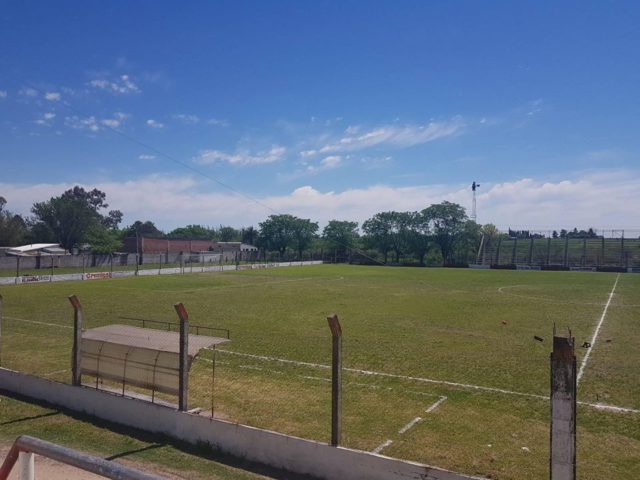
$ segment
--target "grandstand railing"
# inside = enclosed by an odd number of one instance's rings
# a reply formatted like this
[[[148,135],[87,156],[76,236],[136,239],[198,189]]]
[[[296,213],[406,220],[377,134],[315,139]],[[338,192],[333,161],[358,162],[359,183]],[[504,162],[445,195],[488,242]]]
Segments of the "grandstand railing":
[[[25,454],[22,458],[21,480],[35,480],[34,454],[48,458],[106,478],[122,480],[162,480],[163,477],[146,473],[114,462],[90,455],[30,436],[23,435],[16,439],[0,468],[0,480],[7,480],[9,475],[19,458],[21,453]]]

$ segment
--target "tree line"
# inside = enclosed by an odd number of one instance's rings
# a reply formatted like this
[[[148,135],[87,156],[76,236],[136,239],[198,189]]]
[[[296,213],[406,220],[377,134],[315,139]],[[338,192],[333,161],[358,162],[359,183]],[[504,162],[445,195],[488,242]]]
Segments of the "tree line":
[[[99,253],[112,253],[121,250],[123,238],[137,236],[183,239],[198,239],[225,242],[240,242],[255,245],[265,252],[275,252],[281,257],[295,255],[301,258],[306,251],[322,252],[336,260],[363,263],[381,263],[450,264],[465,263],[474,257],[482,235],[489,240],[502,236],[521,238],[532,238],[530,232],[509,230],[508,234],[502,234],[492,224],[480,225],[469,219],[463,206],[446,201],[431,205],[419,211],[389,211],[377,213],[362,223],[346,220],[331,219],[321,231],[317,222],[287,214],[271,215],[256,227],[237,228],[222,225],[216,228],[199,225],[187,225],[163,233],[151,220],[138,220],[127,226],[121,227],[123,213],[109,208],[105,193],[97,189],[89,190],[76,186],[46,201],[33,204],[30,216],[24,217],[6,210],[7,201],[0,195],[0,246],[13,246],[29,243],[58,243],[70,251],[74,249]],[[558,236],[595,235],[591,229],[587,232],[562,230]]]

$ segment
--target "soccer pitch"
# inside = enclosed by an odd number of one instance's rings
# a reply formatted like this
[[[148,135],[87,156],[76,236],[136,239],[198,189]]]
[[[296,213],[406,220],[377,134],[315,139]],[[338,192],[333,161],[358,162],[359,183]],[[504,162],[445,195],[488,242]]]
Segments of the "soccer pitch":
[[[326,317],[336,312],[343,327],[343,445],[498,479],[539,479],[548,476],[549,420],[549,357],[554,322],[561,333],[570,328],[575,338],[579,369],[589,352],[578,387],[578,477],[582,479],[639,479],[640,473],[640,275],[599,273],[437,269],[322,265],[279,269],[10,286],[2,288],[4,315],[2,366],[69,382],[72,311],[66,297],[76,293],[84,306],[86,328],[125,321],[120,316],[177,321],[172,304],[182,301],[188,310],[192,323],[230,329],[232,342],[216,354],[214,409],[216,417],[326,442],[330,434],[330,375],[331,339]],[[211,409],[211,352],[205,353],[191,368],[190,405]],[[590,349],[580,347],[584,342],[593,343]]]

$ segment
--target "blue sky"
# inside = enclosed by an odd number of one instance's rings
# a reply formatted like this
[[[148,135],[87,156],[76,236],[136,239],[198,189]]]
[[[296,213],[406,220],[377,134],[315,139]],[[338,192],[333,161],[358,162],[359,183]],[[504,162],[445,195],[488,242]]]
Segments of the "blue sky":
[[[125,222],[149,218],[165,229],[188,223],[250,225],[274,212],[224,189],[214,178],[274,209],[326,222],[329,218],[365,219],[376,210],[417,209],[445,199],[471,206],[469,183],[479,180],[478,220],[505,227],[520,225],[535,228],[580,226],[639,228],[640,131],[640,3],[628,2],[196,2],[186,4],[161,2],[11,2],[4,2],[0,14],[0,190],[10,209],[27,214],[30,206],[76,183],[105,190],[112,205],[125,212]]]

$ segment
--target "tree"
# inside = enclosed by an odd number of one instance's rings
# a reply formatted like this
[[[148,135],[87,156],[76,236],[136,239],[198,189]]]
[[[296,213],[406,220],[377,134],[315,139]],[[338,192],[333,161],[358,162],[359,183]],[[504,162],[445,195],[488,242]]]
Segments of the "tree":
[[[241,232],[234,228],[230,226],[220,226],[216,233],[216,237],[219,241],[224,242],[240,241],[241,237]]]
[[[14,214],[4,209],[7,202],[4,197],[0,196],[0,246],[17,246],[23,244],[28,234],[28,227],[23,217],[17,214]]]
[[[92,227],[88,230],[84,238],[84,239],[90,246],[92,253],[99,254],[110,254],[119,250],[122,246],[122,242],[118,231],[100,225]]]
[[[421,212],[409,212],[409,220],[406,237],[406,241],[409,251],[417,257],[421,266],[425,265],[424,260],[432,242],[430,235],[429,219]]]
[[[473,220],[468,220],[464,222],[463,227],[455,243],[454,248],[457,255],[456,262],[463,263],[468,262],[469,258],[476,259],[478,254],[478,250],[482,234],[482,227]]]
[[[433,235],[433,240],[440,248],[444,263],[446,264],[452,262],[452,255],[455,243],[459,240],[464,228],[467,217],[464,208],[458,204],[445,201],[439,204],[433,204],[425,209],[421,212],[428,221]]]
[[[102,209],[106,210],[109,206],[106,202],[106,194],[103,192],[95,188],[91,191],[87,191],[82,187],[76,186],[62,193],[62,198],[79,200],[89,208],[91,208],[101,217],[101,221],[106,228],[115,229],[121,223],[123,215],[121,211],[117,210],[110,210],[107,215],[102,215],[98,212]]]
[[[259,224],[259,235],[258,239],[259,246],[268,250],[278,251],[281,257],[285,252],[288,247],[297,251],[300,256],[305,249],[310,245],[314,238],[318,228],[318,224],[307,219],[303,219],[287,214],[269,216],[267,220]]]
[[[31,212],[35,215],[36,223],[36,229],[45,232],[50,232],[58,243],[60,243],[65,249],[70,249],[79,244],[88,230],[92,227],[100,223],[100,216],[91,208],[87,208],[86,204],[80,200],[63,196],[51,198],[48,202],[35,203],[32,208]]]
[[[298,253],[298,259],[302,260],[302,252],[308,248],[316,237],[316,234],[319,227],[317,222],[313,222],[309,219],[305,219],[294,217],[294,220],[292,228],[292,246]]]
[[[411,220],[411,212],[401,212],[391,211],[390,214],[390,224],[391,228],[390,232],[391,238],[391,247],[396,256],[396,263],[399,263],[401,254],[407,250],[408,244],[409,231]]]
[[[365,234],[365,240],[370,246],[379,250],[384,255],[384,263],[387,263],[388,257],[388,252],[392,249],[393,245],[392,231],[393,225],[393,212],[381,212],[376,214],[371,218],[365,221],[362,226],[362,229]]]
[[[122,234],[125,237],[143,236],[147,237],[156,238],[164,238],[164,233],[156,227],[154,223],[148,220],[143,222],[138,220],[129,226],[123,229]]]
[[[286,249],[292,242],[293,223],[296,217],[286,214],[281,215],[271,215],[263,222],[259,223],[259,236],[258,240],[259,246],[267,250],[278,251],[281,257],[285,254]]]
[[[241,230],[241,242],[246,244],[253,245],[257,242],[258,233],[254,227],[250,226]]]
[[[336,254],[340,254],[343,255],[350,252],[354,245],[358,237],[358,231],[357,233],[358,224],[357,222],[334,220],[330,220],[323,230],[322,236],[329,247],[335,250]]]
[[[211,229],[200,225],[188,225],[186,226],[177,228],[168,233],[166,237],[172,238],[193,239],[208,240],[212,238],[215,232]]]
[[[86,191],[83,187],[76,186],[57,197],[53,197],[47,201],[33,204],[31,211],[34,215],[33,231],[40,234],[44,237],[53,238],[65,248],[70,249],[79,244],[90,230],[100,227],[114,231],[122,217],[122,212],[115,210],[110,211],[107,215],[103,215],[100,211],[108,208],[105,193],[97,189]]]

